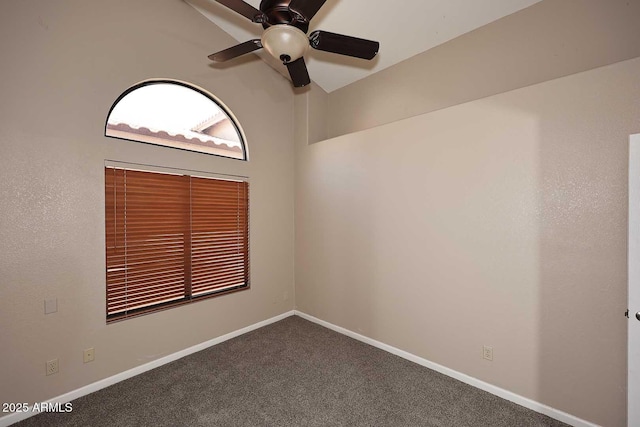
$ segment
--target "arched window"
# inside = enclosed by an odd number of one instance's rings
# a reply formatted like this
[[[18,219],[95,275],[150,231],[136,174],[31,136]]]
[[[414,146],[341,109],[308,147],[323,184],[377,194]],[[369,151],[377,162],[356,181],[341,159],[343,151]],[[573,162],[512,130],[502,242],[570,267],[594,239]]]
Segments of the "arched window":
[[[105,127],[105,136],[165,146],[243,160],[248,158],[244,135],[239,125],[230,111],[214,96],[202,89],[179,81],[165,80],[150,80],[136,84],[124,92],[115,102],[110,110]]]

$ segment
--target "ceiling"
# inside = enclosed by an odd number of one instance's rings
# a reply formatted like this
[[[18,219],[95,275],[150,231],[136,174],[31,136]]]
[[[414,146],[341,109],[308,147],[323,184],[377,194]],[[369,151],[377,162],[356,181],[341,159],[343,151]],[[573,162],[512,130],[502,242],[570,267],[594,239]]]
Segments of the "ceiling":
[[[380,50],[378,55],[372,62],[310,49],[305,56],[311,79],[327,92],[331,92],[466,33],[539,2],[540,0],[408,0],[393,2],[375,2],[371,0],[328,0],[311,21],[309,32],[318,29],[379,41]],[[262,26],[252,22],[213,0],[185,0],[239,42],[261,37]],[[259,56],[284,74],[288,75],[284,66],[273,61],[267,54],[260,50]],[[245,0],[258,9],[261,0]],[[212,52],[226,48],[212,45]],[[232,72],[233,68],[229,67],[225,72]]]

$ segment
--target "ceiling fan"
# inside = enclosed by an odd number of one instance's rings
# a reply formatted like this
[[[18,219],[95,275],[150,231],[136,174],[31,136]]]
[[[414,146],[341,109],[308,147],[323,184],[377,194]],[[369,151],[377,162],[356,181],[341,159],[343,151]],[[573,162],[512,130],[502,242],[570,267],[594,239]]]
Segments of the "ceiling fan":
[[[264,31],[261,38],[248,41],[208,56],[212,61],[223,62],[257,50],[263,48],[272,56],[281,61],[287,68],[295,87],[302,87],[310,84],[310,79],[303,56],[309,46],[318,50],[369,60],[375,57],[379,49],[379,43],[374,41],[318,30],[314,31],[307,37],[309,22],[324,4],[327,0],[262,0],[258,9],[242,0],[216,0],[217,2],[242,15],[256,23],[262,24]]]

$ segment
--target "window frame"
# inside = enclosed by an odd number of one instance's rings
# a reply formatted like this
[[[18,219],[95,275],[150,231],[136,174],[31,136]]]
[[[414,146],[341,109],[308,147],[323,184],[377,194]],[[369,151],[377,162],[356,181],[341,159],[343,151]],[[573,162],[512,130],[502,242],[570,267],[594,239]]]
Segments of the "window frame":
[[[137,83],[126,90],[114,101],[107,114],[105,122],[104,133],[105,137],[147,144],[162,147],[197,153],[230,159],[244,161],[249,161],[249,156],[248,147],[245,134],[236,117],[222,101],[212,94],[204,89],[192,84],[178,80],[161,78],[159,79],[148,79]],[[172,84],[184,87],[199,93],[215,103],[230,120],[239,137],[242,153],[242,158],[236,158],[220,154],[211,153],[198,150],[195,148],[192,149],[161,144],[133,138],[126,138],[107,134],[108,128],[108,121],[113,110],[123,98],[132,92],[142,87],[156,84]]]
[[[105,179],[104,185],[105,193],[105,200],[104,204],[105,212],[105,317],[108,324],[148,314],[237,292],[251,289],[250,231],[249,178],[242,176],[217,174],[165,167],[158,167],[111,161],[105,161],[104,167]],[[111,169],[117,169],[135,172],[143,172],[161,175],[183,176],[190,178],[224,181],[242,182],[246,184],[245,215],[246,222],[242,224],[245,228],[243,237],[246,250],[244,265],[244,284],[229,287],[225,286],[202,295],[189,295],[188,292],[192,291],[192,271],[185,269],[182,285],[184,290],[184,295],[182,299],[158,303],[113,314],[109,314],[109,259],[108,216],[107,209],[109,209],[107,197],[108,186],[107,175]],[[192,236],[195,232],[191,228],[188,235],[183,236],[185,249],[183,256],[186,262],[187,253],[190,258],[189,264],[193,263],[192,248]],[[192,227],[193,199],[189,193],[189,228]],[[186,250],[187,244],[191,246]],[[186,278],[187,274],[191,277]]]

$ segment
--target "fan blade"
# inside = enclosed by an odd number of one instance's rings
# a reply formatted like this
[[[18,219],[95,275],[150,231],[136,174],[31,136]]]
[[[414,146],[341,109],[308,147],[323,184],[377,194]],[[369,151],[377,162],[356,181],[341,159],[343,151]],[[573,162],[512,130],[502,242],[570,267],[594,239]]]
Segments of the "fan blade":
[[[262,48],[261,39],[254,39],[212,54],[208,56],[209,59],[216,62],[224,62],[226,61],[254,51]]]
[[[343,55],[370,60],[374,58],[378,52],[379,48],[379,42],[323,31],[318,30],[310,34],[310,45],[315,49]]]
[[[219,3],[257,23],[262,23],[266,21],[266,17],[263,12],[255,8],[251,5],[242,0],[215,0]]]
[[[310,78],[305,64],[304,57],[302,57],[292,62],[284,63],[287,67],[293,83],[294,87],[303,87],[310,84]]]
[[[327,0],[291,0],[289,6],[289,10],[294,12],[302,16],[308,21],[310,21],[324,4]]]

